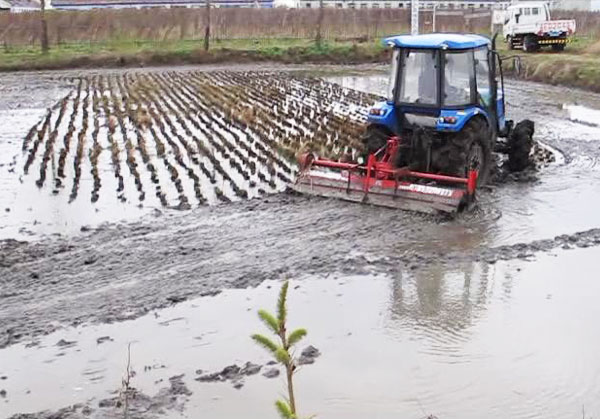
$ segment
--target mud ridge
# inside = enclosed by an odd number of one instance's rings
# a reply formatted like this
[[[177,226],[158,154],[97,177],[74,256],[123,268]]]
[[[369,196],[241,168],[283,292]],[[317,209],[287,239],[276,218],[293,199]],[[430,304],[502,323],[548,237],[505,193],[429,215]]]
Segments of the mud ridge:
[[[536,254],[562,248],[593,247],[600,245],[600,229],[596,228],[572,234],[506,246],[448,250],[447,243],[433,241],[429,248],[415,251],[412,243],[431,234],[434,238],[447,221],[439,217],[423,216],[377,208],[342,204],[338,201],[283,194],[272,197],[216,207],[205,207],[168,220],[101,227],[73,238],[30,243],[11,240],[0,242],[2,288],[12,291],[2,296],[2,324],[0,328],[0,348],[52,332],[60,326],[99,322],[112,322],[135,318],[157,309],[198,296],[215,294],[224,289],[256,286],[266,279],[279,279],[283,276],[326,275],[337,272],[348,273],[396,272],[403,269],[415,270],[430,264],[452,265],[463,262],[494,263],[501,260],[532,259]],[[402,226],[402,241],[398,242],[397,232],[386,227],[390,224]],[[375,239],[368,239],[374,230],[380,232]],[[42,308],[38,303],[41,298],[46,302]],[[130,284],[124,288],[117,286],[123,283]],[[96,262],[86,263],[92,257]]]
[[[182,412],[188,397],[193,394],[184,383],[182,374],[169,378],[169,387],[162,388],[153,396],[149,396],[133,388],[129,389],[127,396],[128,408],[126,415],[122,403],[124,395],[119,395],[119,391],[115,391],[116,396],[96,402],[90,401],[86,403],[80,403],[54,411],[44,411],[35,413],[15,414],[9,419],[82,419],[119,418],[127,417],[134,418],[155,418],[164,417],[165,412]]]

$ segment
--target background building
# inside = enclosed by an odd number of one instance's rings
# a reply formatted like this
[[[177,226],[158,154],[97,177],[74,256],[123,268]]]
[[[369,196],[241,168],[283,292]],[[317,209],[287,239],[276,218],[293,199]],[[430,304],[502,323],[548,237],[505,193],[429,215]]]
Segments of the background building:
[[[444,9],[457,10],[479,9],[486,10],[500,8],[506,8],[510,3],[510,1],[490,0],[435,0],[424,1],[420,1],[420,10]],[[324,0],[325,7],[346,8],[403,8],[407,9],[411,7],[411,0],[406,0]],[[319,8],[319,0],[299,0],[299,7],[312,8]]]
[[[9,11],[13,13],[20,13],[25,12],[38,11],[41,9],[40,0],[0,0],[0,11]],[[50,0],[46,0],[46,8],[51,10]]]
[[[555,2],[555,7],[561,9],[571,10],[592,11],[600,11],[600,0],[559,0]]]
[[[206,6],[206,0],[52,0],[52,5],[54,9],[61,10],[85,10],[103,8],[113,8],[117,9],[124,8],[134,8],[138,9],[151,8],[201,8]],[[216,8],[229,7],[243,7],[248,8],[255,7],[268,8],[273,7],[273,0],[211,0],[211,5]]]

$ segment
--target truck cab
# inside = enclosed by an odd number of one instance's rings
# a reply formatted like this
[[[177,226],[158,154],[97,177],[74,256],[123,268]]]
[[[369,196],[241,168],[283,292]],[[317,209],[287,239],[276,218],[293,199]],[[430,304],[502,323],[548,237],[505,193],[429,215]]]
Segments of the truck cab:
[[[547,2],[540,2],[528,1],[526,2],[518,2],[508,7],[505,13],[504,25],[503,27],[504,37],[510,49],[522,49],[527,52],[534,52],[543,47],[550,47],[555,51],[563,51],[576,29],[576,24],[575,20],[552,20],[549,8]]]

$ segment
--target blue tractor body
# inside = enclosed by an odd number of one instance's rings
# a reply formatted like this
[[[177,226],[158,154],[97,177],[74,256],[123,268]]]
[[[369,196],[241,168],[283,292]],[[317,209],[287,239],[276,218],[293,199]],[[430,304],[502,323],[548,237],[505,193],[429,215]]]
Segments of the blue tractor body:
[[[382,43],[393,49],[393,55],[387,100],[376,104],[370,109],[368,118],[370,137],[366,139],[367,147],[372,151],[383,144],[381,137],[397,136],[404,139],[404,165],[418,166],[420,170],[442,172],[463,175],[472,162],[452,162],[448,160],[459,160],[458,154],[462,151],[470,158],[477,160],[484,182],[490,165],[491,154],[498,136],[505,137],[511,129],[505,117],[504,92],[500,59],[494,48],[495,42],[484,36],[468,34],[427,34],[423,35],[402,35],[385,38]],[[477,140],[475,155],[470,156],[472,141],[464,141],[467,150],[445,150],[447,143],[466,130],[477,130],[479,137],[483,131],[487,138]],[[429,139],[422,141],[414,139],[416,132],[429,134]]]

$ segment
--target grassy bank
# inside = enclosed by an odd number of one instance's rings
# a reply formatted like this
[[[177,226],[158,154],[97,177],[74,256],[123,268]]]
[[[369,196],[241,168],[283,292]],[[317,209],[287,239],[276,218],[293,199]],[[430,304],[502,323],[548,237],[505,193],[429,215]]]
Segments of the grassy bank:
[[[191,41],[151,42],[123,40],[100,43],[78,43],[62,44],[51,49],[49,53],[44,55],[38,47],[16,47],[0,50],[0,71],[39,70],[50,69],[112,67],[129,67],[159,65],[202,64],[234,62],[238,63],[268,61],[287,63],[334,63],[345,64],[387,61],[389,54],[381,45],[379,41],[362,42],[340,41],[324,42],[319,48],[313,40],[291,39],[264,39],[258,40],[245,39],[212,42],[209,52],[202,49],[202,41]]]
[[[565,51],[557,53],[547,49],[537,53],[526,54],[521,51],[510,51],[502,44],[501,54],[509,58],[505,60],[505,71],[509,76],[520,79],[564,86],[581,88],[600,93],[600,41],[590,38],[575,38],[572,43],[568,45]]]
[[[122,40],[99,43],[72,43],[55,46],[44,56],[37,47],[14,47],[0,49],[0,71],[39,70],[75,68],[99,68],[197,64],[266,62],[351,64],[388,61],[390,54],[381,44],[379,40],[326,41],[319,48],[313,40],[302,39],[275,38],[271,39],[239,39],[213,42],[209,51],[202,50],[202,41],[179,40],[165,42]],[[555,53],[548,50],[532,54],[525,54],[521,51],[508,51],[502,42],[499,46],[503,56],[514,57],[505,61],[507,75],[522,79],[582,88],[600,93],[600,41],[590,38],[576,38],[563,53]]]

